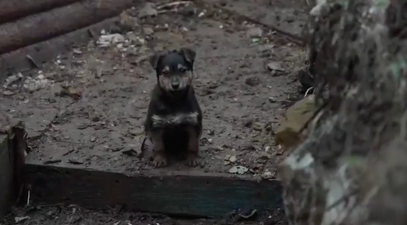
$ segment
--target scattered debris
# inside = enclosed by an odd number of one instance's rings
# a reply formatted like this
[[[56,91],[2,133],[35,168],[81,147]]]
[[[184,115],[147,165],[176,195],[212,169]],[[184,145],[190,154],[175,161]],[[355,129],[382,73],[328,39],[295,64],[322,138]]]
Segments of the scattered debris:
[[[108,47],[112,45],[112,44],[116,44],[125,42],[125,37],[120,34],[104,34],[106,35],[101,35],[98,40],[97,43],[100,47]]]
[[[45,78],[45,76],[41,73],[36,77],[34,78],[30,77],[26,77],[26,78],[24,81],[23,88],[29,91],[30,92],[32,92],[45,88],[51,84],[51,81]]]
[[[242,175],[246,173],[249,169],[243,166],[233,166],[229,171],[229,173]]]
[[[27,220],[31,218],[28,216],[24,216],[22,217],[15,217],[15,222],[16,224],[22,222],[26,221]]]
[[[70,163],[75,165],[79,165],[84,164],[84,161],[81,159],[75,158],[71,158],[67,161]]]
[[[20,73],[17,73],[19,74],[9,76],[6,80],[4,85],[3,86],[4,88],[8,88],[16,82],[22,79],[23,77],[24,76]]]
[[[245,80],[245,84],[249,85],[250,86],[256,86],[260,84],[260,79],[257,77],[250,77]]]
[[[68,87],[62,87],[61,91],[57,94],[62,97],[67,96],[73,98],[74,100],[78,100],[82,98],[82,90],[78,89],[80,88]]]
[[[62,162],[62,160],[60,159],[52,159],[50,160],[44,161],[44,164],[54,164]]]

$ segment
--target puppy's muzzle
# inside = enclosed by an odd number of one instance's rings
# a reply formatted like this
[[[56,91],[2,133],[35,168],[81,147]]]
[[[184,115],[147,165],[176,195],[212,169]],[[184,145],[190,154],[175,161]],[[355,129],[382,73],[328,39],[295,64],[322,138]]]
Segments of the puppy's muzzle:
[[[178,90],[180,86],[180,82],[179,78],[175,77],[171,79],[171,86],[174,91],[177,91]]]

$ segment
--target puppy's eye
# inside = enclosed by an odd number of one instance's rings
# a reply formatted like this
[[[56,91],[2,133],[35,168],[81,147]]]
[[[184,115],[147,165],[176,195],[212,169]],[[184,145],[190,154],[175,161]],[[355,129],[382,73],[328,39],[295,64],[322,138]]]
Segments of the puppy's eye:
[[[184,73],[185,71],[186,73],[186,69],[184,68],[180,68],[180,72]]]

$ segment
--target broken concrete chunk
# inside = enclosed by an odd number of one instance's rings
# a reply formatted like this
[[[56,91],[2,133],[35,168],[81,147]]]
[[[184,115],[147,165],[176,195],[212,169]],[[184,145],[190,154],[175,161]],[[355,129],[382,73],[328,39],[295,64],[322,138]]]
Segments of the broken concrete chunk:
[[[276,142],[286,148],[291,147],[298,143],[300,139],[300,135],[299,131],[312,116],[317,109],[315,105],[314,97],[315,96],[311,95],[299,101],[289,108],[286,113],[286,117],[284,121],[280,122],[280,126],[276,129]]]

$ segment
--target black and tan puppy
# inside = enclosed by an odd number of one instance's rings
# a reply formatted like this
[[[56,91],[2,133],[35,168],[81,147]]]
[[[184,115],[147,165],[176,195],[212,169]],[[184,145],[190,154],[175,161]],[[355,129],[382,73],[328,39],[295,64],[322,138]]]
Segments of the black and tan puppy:
[[[181,155],[186,156],[186,161],[189,166],[196,166],[198,163],[199,141],[202,131],[202,113],[194,92],[192,84],[193,78],[193,67],[196,53],[192,49],[182,48],[183,49],[152,55],[149,62],[156,72],[157,79],[157,83],[153,90],[144,127],[146,133],[148,137],[153,144],[153,165],[157,167],[167,166],[167,154]]]

